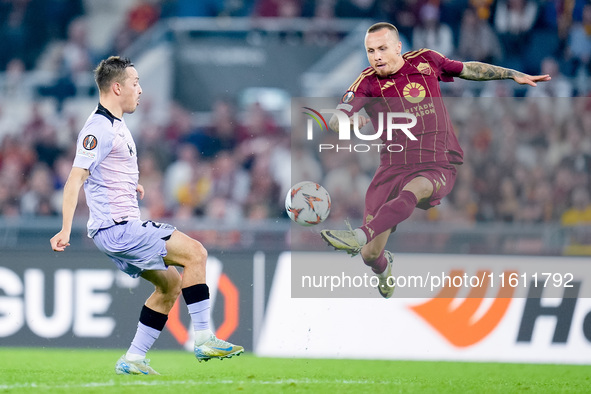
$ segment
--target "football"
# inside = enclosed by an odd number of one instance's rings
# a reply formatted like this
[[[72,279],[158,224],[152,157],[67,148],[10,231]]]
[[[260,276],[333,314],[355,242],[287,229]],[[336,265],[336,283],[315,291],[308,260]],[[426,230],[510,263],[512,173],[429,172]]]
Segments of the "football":
[[[291,220],[300,225],[305,226],[310,226],[318,224],[325,220],[329,215],[331,207],[331,201],[330,196],[326,189],[317,183],[305,181],[296,184],[288,191],[285,202],[286,211]]]

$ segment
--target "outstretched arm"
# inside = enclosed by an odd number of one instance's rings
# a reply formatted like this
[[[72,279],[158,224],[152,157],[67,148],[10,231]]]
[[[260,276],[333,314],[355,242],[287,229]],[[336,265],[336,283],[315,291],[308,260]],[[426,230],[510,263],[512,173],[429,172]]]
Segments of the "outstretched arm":
[[[480,62],[471,62],[463,62],[464,67],[459,76],[464,79],[470,80],[481,81],[507,79],[511,79],[520,84],[527,84],[531,86],[536,86],[536,82],[548,81],[552,78],[548,75],[542,75],[532,76],[515,70],[489,64]]]
[[[71,230],[74,214],[77,204],[79,192],[80,189],[89,175],[89,170],[77,167],[73,167],[65,184],[63,194],[63,206],[62,210],[63,220],[61,231],[54,236],[50,241],[52,249],[55,251],[62,252],[69,244]]]

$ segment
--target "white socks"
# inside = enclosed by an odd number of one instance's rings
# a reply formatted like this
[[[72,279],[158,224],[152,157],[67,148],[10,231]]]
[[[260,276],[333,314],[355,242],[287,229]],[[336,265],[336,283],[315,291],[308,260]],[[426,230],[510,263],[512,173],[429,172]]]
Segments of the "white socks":
[[[367,237],[365,233],[359,228],[358,228],[354,230],[355,236],[359,244],[363,246],[364,245],[367,243]]]
[[[205,330],[209,328],[210,304],[210,299],[204,299],[204,300],[187,305],[188,309],[193,325],[195,331]]]
[[[135,362],[145,359],[145,355],[141,355],[127,352],[125,357],[128,361]]]
[[[387,278],[387,275],[388,267],[387,265],[383,272],[379,273],[376,273],[376,275],[380,278],[385,279],[383,278]]]
[[[203,330],[196,330],[194,331],[195,339],[194,343],[198,346],[204,343],[210,339],[213,334],[211,330],[209,329],[205,329]]]

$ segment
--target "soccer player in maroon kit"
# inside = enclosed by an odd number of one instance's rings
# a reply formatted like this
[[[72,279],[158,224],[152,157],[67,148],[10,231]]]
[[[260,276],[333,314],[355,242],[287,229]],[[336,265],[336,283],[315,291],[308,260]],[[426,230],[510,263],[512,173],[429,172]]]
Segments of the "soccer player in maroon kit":
[[[345,94],[337,109],[347,113],[353,125],[353,114],[364,108],[370,118],[358,115],[359,129],[371,120],[374,126],[378,126],[378,115],[390,112],[405,112],[415,115],[418,123],[409,130],[416,140],[398,130],[389,141],[384,130],[381,137],[384,144],[380,152],[380,164],[366,193],[364,222],[361,228],[344,230],[323,230],[320,235],[329,245],[353,255],[361,253],[363,260],[379,277],[378,290],[383,297],[390,298],[394,290],[393,281],[387,279],[391,277],[393,257],[389,251],[384,250],[389,236],[395,230],[397,225],[408,218],[415,208],[428,209],[439,204],[442,198],[451,191],[456,177],[456,166],[463,163],[463,154],[456,137],[448,114],[441,98],[439,81],[450,82],[456,77],[476,81],[511,79],[520,84],[536,86],[536,82],[551,80],[549,75],[531,76],[514,70],[479,62],[463,62],[451,60],[434,51],[427,49],[401,53],[401,44],[396,27],[388,23],[381,22],[370,26],[365,37],[365,45],[370,66],[363,71]],[[334,116],[329,125],[333,130],[338,131],[338,120]]]

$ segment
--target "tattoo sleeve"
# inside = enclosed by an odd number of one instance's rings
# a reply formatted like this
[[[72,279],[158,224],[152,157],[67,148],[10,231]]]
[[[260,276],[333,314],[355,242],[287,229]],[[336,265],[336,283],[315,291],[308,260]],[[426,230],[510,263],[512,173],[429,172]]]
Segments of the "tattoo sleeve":
[[[509,79],[525,75],[525,74],[514,70],[485,63],[472,61],[463,63],[464,66],[462,71],[458,77],[469,80],[482,81],[492,80]]]

